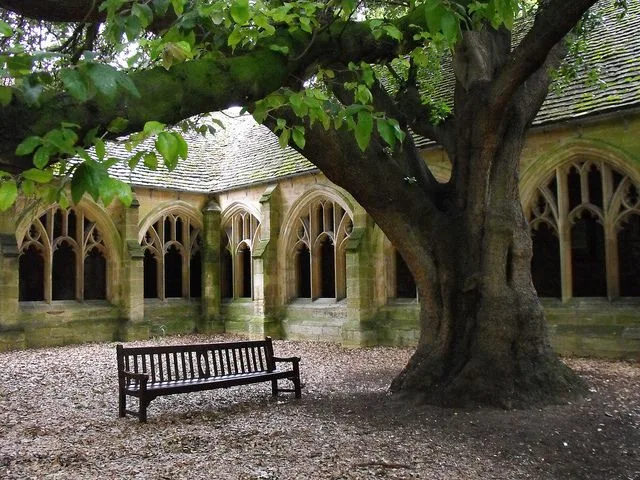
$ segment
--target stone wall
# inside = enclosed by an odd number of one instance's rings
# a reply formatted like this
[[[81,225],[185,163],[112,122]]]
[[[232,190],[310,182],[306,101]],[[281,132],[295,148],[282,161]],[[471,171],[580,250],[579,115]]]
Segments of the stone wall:
[[[350,346],[383,345],[415,345],[419,340],[418,305],[415,299],[396,299],[389,259],[395,254],[392,246],[354,199],[319,173],[282,179],[276,183],[248,187],[211,195],[136,188],[136,202],[128,209],[115,204],[106,209],[83,200],[89,212],[97,215],[110,247],[109,298],[105,301],[81,302],[18,302],[18,242],[28,223],[28,213],[7,212],[0,217],[0,350],[35,347],[94,341],[132,340],[179,333],[228,331],[258,337],[268,335],[293,339],[335,342]],[[541,181],[562,161],[585,153],[622,168],[640,182],[640,134],[640,116],[616,116],[593,123],[579,123],[532,131],[523,154],[521,190],[524,202],[528,201]],[[543,299],[553,345],[560,354],[636,359],[640,348],[640,298],[616,299]],[[344,248],[346,299],[295,299],[291,236],[296,235],[295,217],[311,198],[329,198],[343,206],[353,224]],[[202,298],[143,299],[143,253],[139,244],[147,228],[166,211],[182,211],[203,228]],[[254,241],[251,254],[252,294],[250,298],[220,298],[221,240],[228,215],[241,209],[249,212],[260,221],[260,233]],[[441,181],[449,176],[449,164],[442,150],[432,149],[423,152]]]

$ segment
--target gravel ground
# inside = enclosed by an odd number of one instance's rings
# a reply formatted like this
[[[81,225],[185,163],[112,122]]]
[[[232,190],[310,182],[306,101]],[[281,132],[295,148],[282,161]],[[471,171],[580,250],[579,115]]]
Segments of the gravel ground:
[[[272,401],[269,383],[154,399],[149,408],[149,423],[140,425],[135,418],[117,419],[117,388],[114,344],[100,344],[0,353],[0,479],[116,479],[360,479],[383,478],[464,479],[547,479],[640,480],[640,366],[636,364],[577,359],[565,361],[587,379],[591,387],[589,397],[573,404],[526,411],[508,411],[488,409],[456,410],[423,405],[408,405],[387,394],[387,386],[409,357],[411,349],[381,348],[346,350],[331,344],[275,341],[276,356],[300,355],[304,387],[301,401],[286,394]],[[225,340],[231,337],[188,336],[159,339],[149,343],[181,343]]]

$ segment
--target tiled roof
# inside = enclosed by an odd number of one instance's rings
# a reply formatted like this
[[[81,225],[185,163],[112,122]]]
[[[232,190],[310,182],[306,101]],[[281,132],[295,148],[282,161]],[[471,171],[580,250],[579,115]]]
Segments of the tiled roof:
[[[155,171],[149,170],[141,163],[131,172],[126,165],[126,161],[112,168],[113,175],[136,186],[203,192],[216,192],[265,183],[275,179],[316,171],[316,167],[290,147],[281,150],[275,134],[246,115],[219,114],[215,116],[224,123],[226,128],[207,135],[191,134],[185,136],[189,145],[189,157],[170,173],[162,165]],[[618,110],[640,105],[640,9],[640,0],[631,0],[627,15],[619,21],[613,7],[603,6],[604,22],[589,37],[587,50],[583,54],[585,60],[577,80],[566,87],[559,93],[550,93],[534,122],[538,125],[568,121],[605,112]],[[123,147],[115,145],[110,150],[110,155],[125,159],[130,155]],[[587,82],[588,73],[594,66],[599,70],[598,82]],[[420,137],[417,142],[420,147],[432,143]]]
[[[542,124],[573,119],[606,112],[640,105],[640,0],[630,0],[628,4],[628,13],[621,19],[617,18],[618,12],[610,4],[602,7],[603,23],[588,37],[588,48],[583,52],[584,62],[578,72],[578,78],[558,93],[550,92],[533,124]],[[589,70],[598,74],[595,81],[588,82]]]

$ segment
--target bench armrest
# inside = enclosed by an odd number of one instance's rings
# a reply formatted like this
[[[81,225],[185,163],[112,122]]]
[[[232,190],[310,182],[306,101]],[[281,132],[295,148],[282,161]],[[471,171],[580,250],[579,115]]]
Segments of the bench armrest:
[[[299,363],[301,359],[300,357],[294,356],[292,357],[273,357],[274,362],[284,362]]]

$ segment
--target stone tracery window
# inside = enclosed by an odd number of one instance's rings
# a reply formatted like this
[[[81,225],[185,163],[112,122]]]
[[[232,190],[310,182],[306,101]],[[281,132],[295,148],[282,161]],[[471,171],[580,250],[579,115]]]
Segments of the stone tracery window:
[[[346,255],[345,246],[353,228],[353,221],[349,214],[336,201],[328,199],[322,199],[311,203],[304,210],[297,220],[296,238],[290,253],[294,262],[295,288],[294,296],[300,298],[334,298],[338,300],[346,297]]]
[[[260,222],[255,216],[245,210],[240,210],[233,214],[224,222],[221,245],[221,294],[223,298],[253,298],[253,280],[252,253],[255,241],[259,238]]]
[[[201,298],[201,252],[202,242],[199,228],[193,225],[189,218],[180,214],[167,213],[155,222],[146,232],[141,242],[144,252],[144,298]]]
[[[556,169],[553,176],[538,188],[536,196],[530,207],[530,220],[533,242],[532,277],[540,296],[560,297],[566,299],[573,297],[599,297],[640,296],[640,197],[640,188],[630,178],[604,162],[592,161],[575,161]]]
[[[95,223],[85,216],[81,210],[52,207],[32,222],[20,244],[19,275],[19,301],[85,300],[106,299],[108,295],[106,247],[101,234]]]

